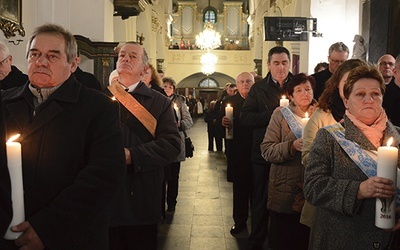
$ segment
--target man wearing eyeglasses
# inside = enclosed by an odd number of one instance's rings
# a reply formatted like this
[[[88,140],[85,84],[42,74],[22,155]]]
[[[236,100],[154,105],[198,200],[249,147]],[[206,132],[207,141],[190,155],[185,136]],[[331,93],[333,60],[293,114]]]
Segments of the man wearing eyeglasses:
[[[9,49],[4,43],[0,42],[0,89],[2,90],[6,89],[23,85],[27,82],[28,78],[28,76],[20,71],[18,68],[12,65],[12,56],[10,53]]]
[[[314,97],[317,101],[321,95],[325,87],[326,82],[343,62],[347,60],[349,55],[349,49],[345,44],[341,42],[339,42],[332,44],[329,49],[328,62],[329,62],[328,67],[328,68],[320,72],[316,73],[312,75],[314,77],[315,81],[315,88]]]
[[[393,67],[391,67],[393,73],[392,74],[391,80],[386,86],[386,90],[385,94],[383,98],[383,104],[382,104],[389,119],[395,126],[400,126],[400,112],[398,111],[398,107],[400,100],[400,53],[393,62],[387,61],[385,59],[381,60],[378,66],[380,71],[383,63],[384,62],[388,63],[384,65],[384,68],[390,67],[389,63],[393,63]],[[389,54],[384,56],[390,56]],[[391,57],[386,57],[389,58]]]
[[[388,85],[393,79],[393,72],[395,65],[395,58],[390,54],[386,54],[382,56],[381,56],[378,61],[377,63],[378,67],[378,69],[381,73],[384,79],[385,84]]]

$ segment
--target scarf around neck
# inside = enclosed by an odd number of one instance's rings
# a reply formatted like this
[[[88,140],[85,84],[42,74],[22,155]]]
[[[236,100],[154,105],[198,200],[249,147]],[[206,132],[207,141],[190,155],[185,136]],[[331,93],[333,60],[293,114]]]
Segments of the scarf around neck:
[[[362,122],[353,115],[347,110],[345,112],[346,115],[352,122],[367,138],[373,145],[377,148],[381,146],[381,141],[383,137],[385,129],[386,129],[386,124],[388,120],[387,116],[383,108],[380,114],[373,124],[369,126]]]

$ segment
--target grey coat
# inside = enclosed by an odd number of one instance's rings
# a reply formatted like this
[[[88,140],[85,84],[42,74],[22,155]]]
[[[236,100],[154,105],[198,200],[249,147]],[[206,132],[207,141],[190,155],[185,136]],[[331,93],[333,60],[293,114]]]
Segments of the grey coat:
[[[271,119],[266,131],[264,139],[260,147],[262,155],[266,161],[271,162],[271,166],[268,187],[268,193],[267,208],[272,211],[280,213],[292,214],[299,211],[293,211],[292,206],[295,202],[296,197],[302,196],[302,190],[304,178],[304,168],[301,162],[301,152],[292,147],[294,141],[297,139],[284,117],[281,111],[276,111],[272,114]],[[305,117],[305,114],[292,103],[289,105],[289,109],[296,115],[300,117]],[[307,111],[310,116],[315,108],[315,101]]]
[[[186,103],[186,99],[183,95],[174,94],[169,97],[172,102],[176,104],[179,110],[181,116],[180,123],[179,131],[181,138],[181,149],[180,153],[177,158],[176,161],[177,162],[185,161],[186,157],[185,146],[185,136],[183,131],[187,130],[193,126],[193,121],[187,106]]]
[[[338,143],[326,129],[320,129],[317,134],[310,152],[308,160],[308,165],[305,172],[305,180],[304,193],[306,198],[309,202],[317,207],[311,232],[309,249],[382,249],[388,245],[388,241],[391,233],[375,226],[375,199],[368,199],[358,200],[357,195],[360,183],[368,178],[346,154]],[[372,144],[353,124],[345,115],[344,125],[346,139],[353,141],[359,144],[362,148],[370,150],[377,150]],[[383,141],[386,142],[392,135],[394,139],[394,145],[398,145],[400,141],[399,128],[394,126],[389,122],[387,122],[387,127],[384,133]]]

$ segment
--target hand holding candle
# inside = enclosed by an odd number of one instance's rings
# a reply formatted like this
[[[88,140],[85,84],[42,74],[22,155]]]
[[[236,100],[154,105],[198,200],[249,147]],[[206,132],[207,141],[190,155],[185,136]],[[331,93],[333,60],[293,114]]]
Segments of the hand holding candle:
[[[9,228],[4,236],[5,239],[10,240],[14,240],[18,238],[23,232],[16,233],[10,230],[11,227],[17,225],[21,223],[25,220],[24,207],[23,181],[22,172],[21,146],[21,144],[13,141],[21,135],[17,134],[9,139],[6,144],[7,161],[11,183],[11,192],[13,208],[13,217],[11,222]]]
[[[286,97],[284,94],[280,100],[280,107],[281,107],[285,108],[283,107],[288,107],[289,105],[289,99],[286,99]]]
[[[387,146],[382,146],[378,148],[377,172],[377,176],[386,178],[392,180],[394,186],[396,185],[397,171],[398,149],[395,147],[390,146],[393,141],[393,137],[388,140]],[[395,195],[390,198],[377,198],[376,202],[375,225],[380,228],[385,229],[392,229],[395,225]]]
[[[225,115],[230,121],[230,123],[229,127],[226,128],[226,139],[233,139],[233,107],[229,104],[228,103],[225,109]]]

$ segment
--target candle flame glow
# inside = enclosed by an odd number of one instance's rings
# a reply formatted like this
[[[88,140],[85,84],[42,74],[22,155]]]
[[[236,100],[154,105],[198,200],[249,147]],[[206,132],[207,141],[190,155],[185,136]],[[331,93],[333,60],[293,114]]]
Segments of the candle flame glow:
[[[308,118],[308,112],[305,113],[305,118]]]
[[[393,141],[393,137],[390,137],[388,141],[387,142],[387,146],[390,147]]]
[[[14,135],[8,139],[10,140],[7,141],[7,143],[11,143],[12,142],[20,136],[20,134],[15,134],[17,135]]]
[[[286,96],[284,95],[282,95],[282,99],[286,99]]]
[[[231,105],[229,104],[227,104],[227,107],[231,107]]]

